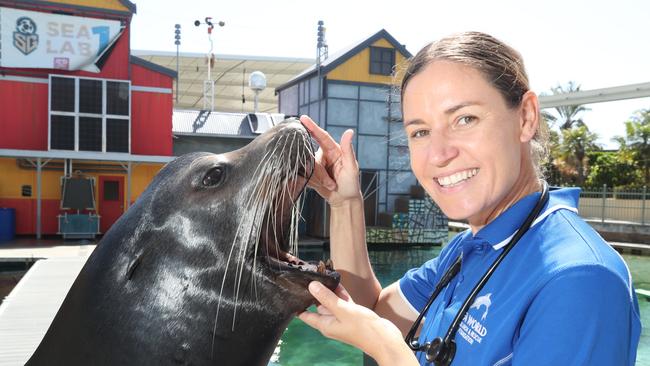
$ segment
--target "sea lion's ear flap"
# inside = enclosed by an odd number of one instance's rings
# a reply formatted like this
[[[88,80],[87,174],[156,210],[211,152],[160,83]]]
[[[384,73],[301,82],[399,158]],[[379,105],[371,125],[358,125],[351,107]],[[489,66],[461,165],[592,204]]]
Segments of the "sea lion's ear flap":
[[[130,264],[127,269],[127,273],[126,274],[127,280],[131,280],[136,268],[137,268],[141,261],[141,256],[137,256]]]
[[[126,277],[128,282],[132,278],[136,269],[142,261],[142,258],[147,251],[146,249],[139,253],[136,257],[136,258],[132,260],[127,268]]]

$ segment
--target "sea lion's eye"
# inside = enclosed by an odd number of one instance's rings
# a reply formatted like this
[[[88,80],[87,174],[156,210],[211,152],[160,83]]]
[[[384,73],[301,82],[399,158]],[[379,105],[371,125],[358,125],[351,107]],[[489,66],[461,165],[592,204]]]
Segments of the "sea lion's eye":
[[[215,186],[219,184],[222,180],[223,174],[223,168],[219,166],[210,169],[205,175],[202,181],[202,184],[207,187]]]

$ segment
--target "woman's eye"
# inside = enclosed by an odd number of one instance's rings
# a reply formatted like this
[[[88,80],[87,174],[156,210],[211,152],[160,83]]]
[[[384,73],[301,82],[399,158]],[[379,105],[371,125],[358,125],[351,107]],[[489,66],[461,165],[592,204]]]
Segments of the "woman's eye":
[[[214,167],[209,170],[205,175],[202,181],[203,185],[208,187],[217,185],[221,182],[223,174],[223,170],[222,167]]]
[[[457,121],[456,126],[463,127],[468,126],[476,122],[477,118],[473,116],[461,116]]]
[[[429,132],[428,130],[417,130],[413,132],[410,135],[411,138],[419,138],[423,137],[428,136]]]

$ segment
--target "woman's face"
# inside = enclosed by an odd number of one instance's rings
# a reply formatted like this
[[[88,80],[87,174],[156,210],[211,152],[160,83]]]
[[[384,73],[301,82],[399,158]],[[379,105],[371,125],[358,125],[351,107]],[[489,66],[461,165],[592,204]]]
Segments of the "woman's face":
[[[453,219],[467,219],[473,228],[483,226],[529,191],[522,194],[535,178],[528,159],[522,159],[528,149],[526,143],[533,137],[525,123],[526,113],[520,107],[509,108],[500,93],[475,69],[461,64],[445,61],[435,61],[411,79],[404,91],[403,105],[404,121],[409,147],[412,170],[419,181],[447,216]]]

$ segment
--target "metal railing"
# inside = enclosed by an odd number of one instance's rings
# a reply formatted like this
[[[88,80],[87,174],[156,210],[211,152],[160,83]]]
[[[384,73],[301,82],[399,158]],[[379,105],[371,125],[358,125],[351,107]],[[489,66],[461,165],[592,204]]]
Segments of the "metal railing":
[[[580,196],[579,207],[580,217],[591,219],[600,219],[601,222],[610,221],[632,223],[644,225],[650,225],[650,193],[646,187],[635,189],[612,187],[603,184],[602,188],[587,187],[582,189]]]

